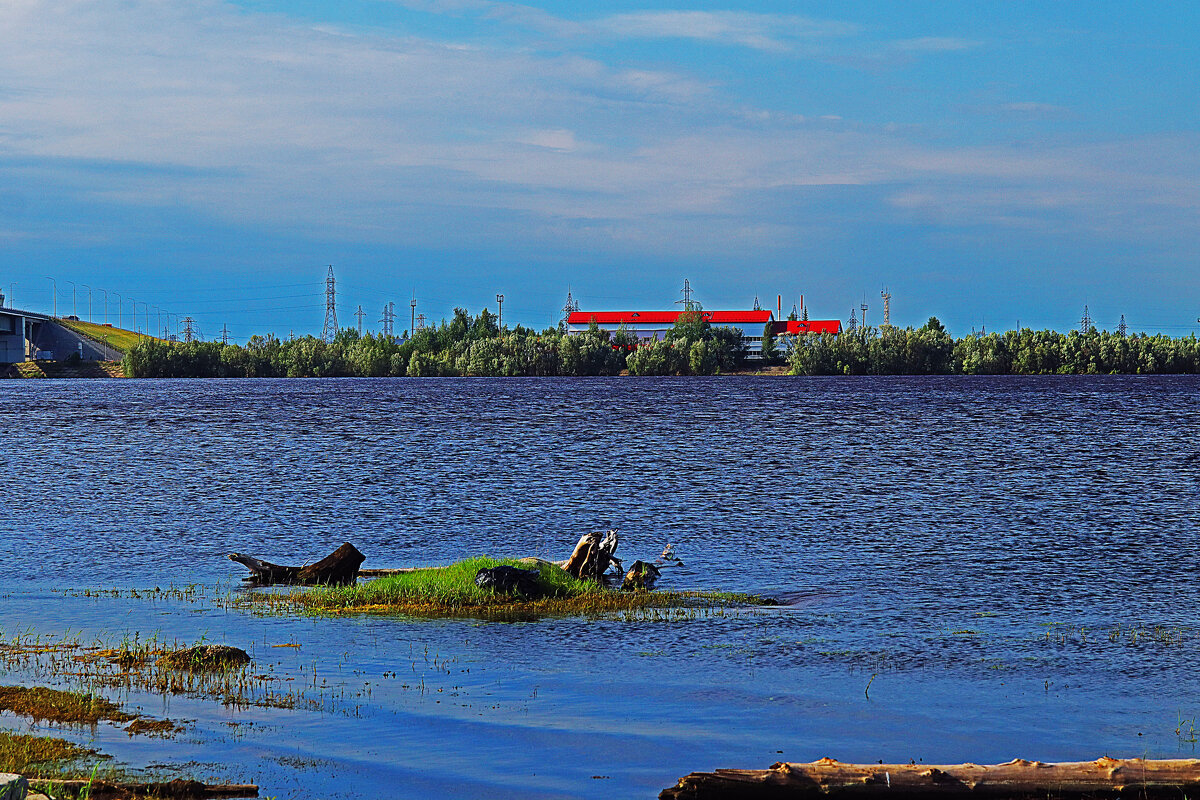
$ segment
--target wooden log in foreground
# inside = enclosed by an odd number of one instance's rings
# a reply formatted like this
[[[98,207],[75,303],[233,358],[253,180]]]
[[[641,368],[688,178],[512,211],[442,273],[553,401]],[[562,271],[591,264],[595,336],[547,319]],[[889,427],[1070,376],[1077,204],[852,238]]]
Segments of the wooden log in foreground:
[[[101,780],[70,780],[29,778],[30,792],[49,790],[56,796],[82,797],[86,789],[86,796],[93,798],[114,798],[145,797],[162,798],[170,800],[188,800],[206,798],[233,798],[258,797],[258,785],[216,784],[206,784],[196,781],[178,779],[170,782],[150,783],[112,783]]]
[[[680,779],[677,785],[660,793],[660,800],[740,800],[851,796],[909,797],[972,796],[995,798],[1180,798],[1200,795],[1200,759],[1167,760],[1117,759],[1105,757],[1089,762],[1046,763],[1017,760],[998,765],[846,764],[827,758],[811,763],[777,763],[767,770],[721,769],[711,773],[693,773]]]
[[[258,585],[286,584],[303,585],[331,585],[352,583],[356,580],[365,556],[350,543],[344,543],[328,556],[315,563],[302,566],[288,566],[275,564],[250,556],[234,553],[229,555],[230,559],[247,567],[253,574],[246,579]]]

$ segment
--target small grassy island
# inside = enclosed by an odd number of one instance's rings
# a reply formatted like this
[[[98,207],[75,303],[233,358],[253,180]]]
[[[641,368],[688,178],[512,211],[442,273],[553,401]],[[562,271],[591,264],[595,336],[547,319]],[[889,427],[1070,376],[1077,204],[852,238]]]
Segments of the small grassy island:
[[[476,616],[489,618],[588,615],[652,609],[703,609],[771,605],[774,601],[754,595],[720,592],[672,591],[619,591],[592,581],[576,579],[556,564],[533,559],[500,559],[481,556],[466,559],[447,566],[414,569],[349,586],[321,586],[284,595],[282,599],[317,613],[395,613],[432,617]],[[535,568],[539,596],[499,592],[478,587],[474,581],[479,571],[501,566],[529,570]]]

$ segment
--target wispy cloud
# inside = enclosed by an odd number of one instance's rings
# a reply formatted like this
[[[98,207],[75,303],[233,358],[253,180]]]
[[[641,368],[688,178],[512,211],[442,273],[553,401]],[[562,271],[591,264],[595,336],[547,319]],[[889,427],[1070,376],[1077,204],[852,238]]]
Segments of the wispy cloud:
[[[982,41],[951,37],[919,37],[921,38],[903,39],[895,41],[892,45],[896,50],[912,53],[929,53],[958,52],[974,49],[983,45]]]
[[[0,161],[9,194],[44,192],[48,172],[63,202],[175,207],[241,224],[294,229],[329,237],[367,237],[434,247],[450,238],[485,245],[517,238],[549,247],[576,240],[677,253],[687,246],[734,252],[740,245],[787,247],[806,223],[799,219],[775,219],[761,210],[781,197],[807,196],[836,187],[878,187],[894,198],[880,213],[943,220],[952,225],[1011,224],[1053,206],[1057,225],[1093,226],[1102,218],[1115,233],[1196,212],[1199,166],[1187,154],[1196,142],[1180,139],[1123,142],[1120,162],[1113,150],[965,148],[820,114],[812,121],[773,108],[757,110],[683,70],[643,69],[523,43],[509,48],[307,25],[276,16],[250,14],[215,0],[126,0],[119,15],[101,0],[25,0],[0,6]],[[795,18],[674,13],[616,15],[594,25],[621,36],[678,36],[764,48],[809,36],[842,35]],[[106,176],[93,167],[105,163],[119,166]]]

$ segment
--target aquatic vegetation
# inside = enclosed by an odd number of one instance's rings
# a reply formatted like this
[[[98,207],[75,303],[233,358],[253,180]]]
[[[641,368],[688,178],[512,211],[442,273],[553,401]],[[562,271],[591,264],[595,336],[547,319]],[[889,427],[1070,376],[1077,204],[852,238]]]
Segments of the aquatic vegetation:
[[[42,687],[0,686],[0,709],[41,721],[75,724],[95,724],[102,720],[118,722],[130,721],[136,717],[120,710],[120,706],[94,694],[63,691]]]
[[[88,759],[109,758],[94,750],[83,747],[59,738],[0,732],[0,772],[15,773],[33,777],[59,776],[68,772],[68,768]]]

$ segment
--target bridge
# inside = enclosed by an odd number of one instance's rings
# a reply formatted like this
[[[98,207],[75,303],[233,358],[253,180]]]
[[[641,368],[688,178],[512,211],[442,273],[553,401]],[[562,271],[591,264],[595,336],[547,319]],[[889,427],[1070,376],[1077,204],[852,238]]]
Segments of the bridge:
[[[119,359],[120,353],[93,341],[64,327],[49,315],[0,306],[0,364],[18,363],[37,358],[63,360],[76,353],[83,360],[93,361],[110,360],[115,354]]]

